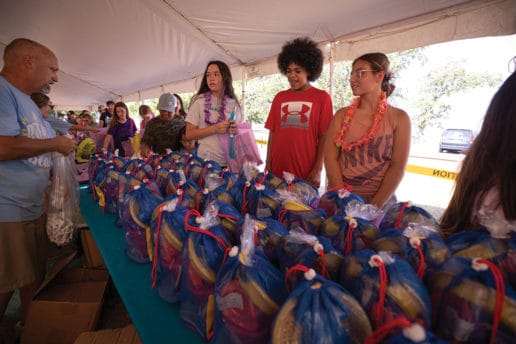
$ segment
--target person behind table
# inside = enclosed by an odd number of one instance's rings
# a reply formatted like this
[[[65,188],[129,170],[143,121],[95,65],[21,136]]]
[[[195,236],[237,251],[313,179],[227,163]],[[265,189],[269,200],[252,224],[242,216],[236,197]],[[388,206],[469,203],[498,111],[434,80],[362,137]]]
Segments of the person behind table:
[[[38,107],[44,119],[49,122],[53,129],[59,134],[67,134],[70,130],[75,131],[90,131],[97,132],[99,129],[90,125],[86,125],[78,124],[73,125],[67,121],[62,120],[53,116],[50,116],[50,112],[53,110],[54,106],[50,100],[48,96],[40,92],[36,92],[31,94],[31,98]]]
[[[99,128],[109,127],[110,123],[113,118],[115,113],[114,110],[115,106],[115,102],[112,100],[110,100],[106,102],[107,109],[103,112],[101,114],[99,120]]]
[[[184,107],[182,99],[178,94],[175,93],[173,94],[177,101],[176,110],[174,115],[182,117],[184,119],[186,119],[187,114],[185,110],[184,111]]]
[[[136,130],[135,122],[129,117],[129,111],[126,104],[122,102],[117,102],[114,107],[114,115],[109,126],[108,131],[103,146],[103,151],[107,152],[110,146],[111,141],[113,141],[114,150],[118,149],[118,156],[123,157],[133,155],[129,152],[126,152],[122,143],[129,141],[130,143],[130,138],[134,137]]]
[[[67,112],[67,120],[70,124],[75,125],[77,124],[77,119],[78,117],[76,113],[72,110],[71,110]]]
[[[487,111],[480,131],[464,158],[455,183],[455,188],[448,206],[444,212],[440,221],[441,231],[445,237],[460,231],[465,231],[479,228],[482,223],[488,223],[498,229],[511,229],[516,232],[516,141],[514,137],[516,130],[516,72],[513,72],[502,85],[492,99]]]
[[[390,82],[392,76],[389,67],[389,61],[386,55],[382,53],[371,53],[360,56],[353,61],[349,81],[354,96],[356,96],[351,105],[337,111],[328,131],[328,138],[325,151],[325,165],[329,188],[341,186],[343,182],[352,186],[352,191],[360,196],[367,202],[382,208],[390,200],[389,204],[395,201],[394,193],[403,177],[409,153],[411,132],[410,119],[406,112],[387,103],[387,97],[394,91],[394,86]]]
[[[80,122],[80,125],[83,127],[93,127],[93,125],[96,129],[95,132],[99,131],[98,124],[95,122],[91,113],[82,113],[79,118]]]
[[[145,129],[146,124],[153,118],[154,118],[154,115],[150,106],[148,105],[143,104],[142,106],[141,104],[138,111],[141,118],[142,118],[140,124],[140,135],[142,135],[143,136]]]
[[[58,59],[52,51],[40,43],[24,38],[17,38],[6,45],[3,54],[3,67],[0,73],[0,233],[0,321],[14,290],[18,289],[21,301],[22,315],[21,326],[26,320],[31,300],[44,279],[47,260],[52,247],[46,233],[45,195],[52,163],[51,152],[57,152],[68,156],[75,148],[74,141],[62,135],[56,136],[49,123],[44,120],[38,108],[29,96],[37,91],[48,93],[52,84],[58,81]]]
[[[225,167],[229,164],[225,160],[223,148],[219,141],[219,134],[236,134],[237,130],[237,123],[242,120],[240,106],[236,98],[232,84],[232,76],[229,68],[223,61],[210,61],[206,67],[200,87],[196,94],[192,99],[186,119],[187,124],[186,131],[186,140],[198,140],[198,156],[204,159],[212,160]],[[232,111],[234,114],[234,120],[230,120],[230,115]]]
[[[166,154],[168,149],[172,151],[177,151],[181,149],[181,128],[185,126],[185,121],[181,118],[173,116],[176,110],[177,101],[173,94],[169,93],[165,93],[160,96],[157,107],[159,114],[158,116],[152,119],[146,124],[146,128],[140,144],[140,153],[141,157],[146,157],[152,153],[156,153],[162,155]]]
[[[289,89],[280,92],[274,97],[265,126],[269,131],[266,165],[265,169],[282,178],[283,172],[290,172],[298,178],[303,178],[319,188],[323,159],[323,152],[325,135],[333,115],[332,103],[331,98],[327,92],[314,87],[309,83],[318,79],[322,71],[323,65],[323,53],[310,38],[298,38],[284,44],[277,60],[278,67],[281,73],[286,76],[290,85]]]

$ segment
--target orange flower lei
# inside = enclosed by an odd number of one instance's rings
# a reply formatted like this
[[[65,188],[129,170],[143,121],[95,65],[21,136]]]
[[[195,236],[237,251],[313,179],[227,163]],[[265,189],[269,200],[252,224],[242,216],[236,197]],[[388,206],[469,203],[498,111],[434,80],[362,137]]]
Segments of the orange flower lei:
[[[347,152],[358,146],[367,145],[375,136],[379,129],[379,125],[385,114],[388,104],[386,100],[386,93],[382,92],[377,106],[372,125],[362,137],[356,141],[351,143],[344,141],[344,136],[347,131],[354,116],[355,112],[361,101],[360,97],[355,98],[352,103],[348,108],[343,119],[342,126],[337,135],[335,142],[336,146]]]

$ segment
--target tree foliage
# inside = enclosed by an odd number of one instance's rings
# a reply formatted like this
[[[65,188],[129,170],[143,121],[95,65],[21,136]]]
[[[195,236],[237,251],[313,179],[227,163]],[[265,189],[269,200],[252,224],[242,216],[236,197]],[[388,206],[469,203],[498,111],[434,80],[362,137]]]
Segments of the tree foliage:
[[[412,118],[413,125],[417,130],[416,134],[421,137],[427,127],[435,127],[439,128],[442,120],[448,118],[451,105],[448,100],[451,95],[467,91],[479,87],[487,86],[492,87],[500,82],[500,78],[498,77],[483,73],[472,73],[467,71],[463,66],[465,65],[464,61],[449,61],[444,67],[429,71],[422,79],[423,81],[420,86],[420,91],[417,98],[414,103],[414,108],[418,109],[418,113]]]

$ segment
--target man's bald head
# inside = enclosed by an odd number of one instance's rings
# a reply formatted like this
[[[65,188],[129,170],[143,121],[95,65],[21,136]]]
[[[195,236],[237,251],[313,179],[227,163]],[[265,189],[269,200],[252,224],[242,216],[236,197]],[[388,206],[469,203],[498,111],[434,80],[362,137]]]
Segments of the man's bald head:
[[[43,56],[50,56],[56,58],[52,51],[45,46],[39,43],[29,39],[23,38],[18,38],[11,42],[5,47],[3,56],[4,64],[12,63],[17,61],[26,55],[31,55],[36,57]]]
[[[3,56],[4,64],[1,75],[18,88],[28,94],[35,92],[41,92],[48,93],[50,89],[50,85],[57,81],[57,77],[58,65],[57,58],[51,50],[42,44],[26,38],[17,38],[11,42],[5,47]]]

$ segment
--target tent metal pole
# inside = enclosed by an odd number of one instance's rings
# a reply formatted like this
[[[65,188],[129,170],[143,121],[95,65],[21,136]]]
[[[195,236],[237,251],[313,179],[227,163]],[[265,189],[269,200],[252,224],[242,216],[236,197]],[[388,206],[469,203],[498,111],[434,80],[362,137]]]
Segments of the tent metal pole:
[[[330,43],[329,64],[329,75],[328,88],[330,96],[333,100],[333,83],[334,73],[335,53],[335,42],[333,41],[331,42]]]

